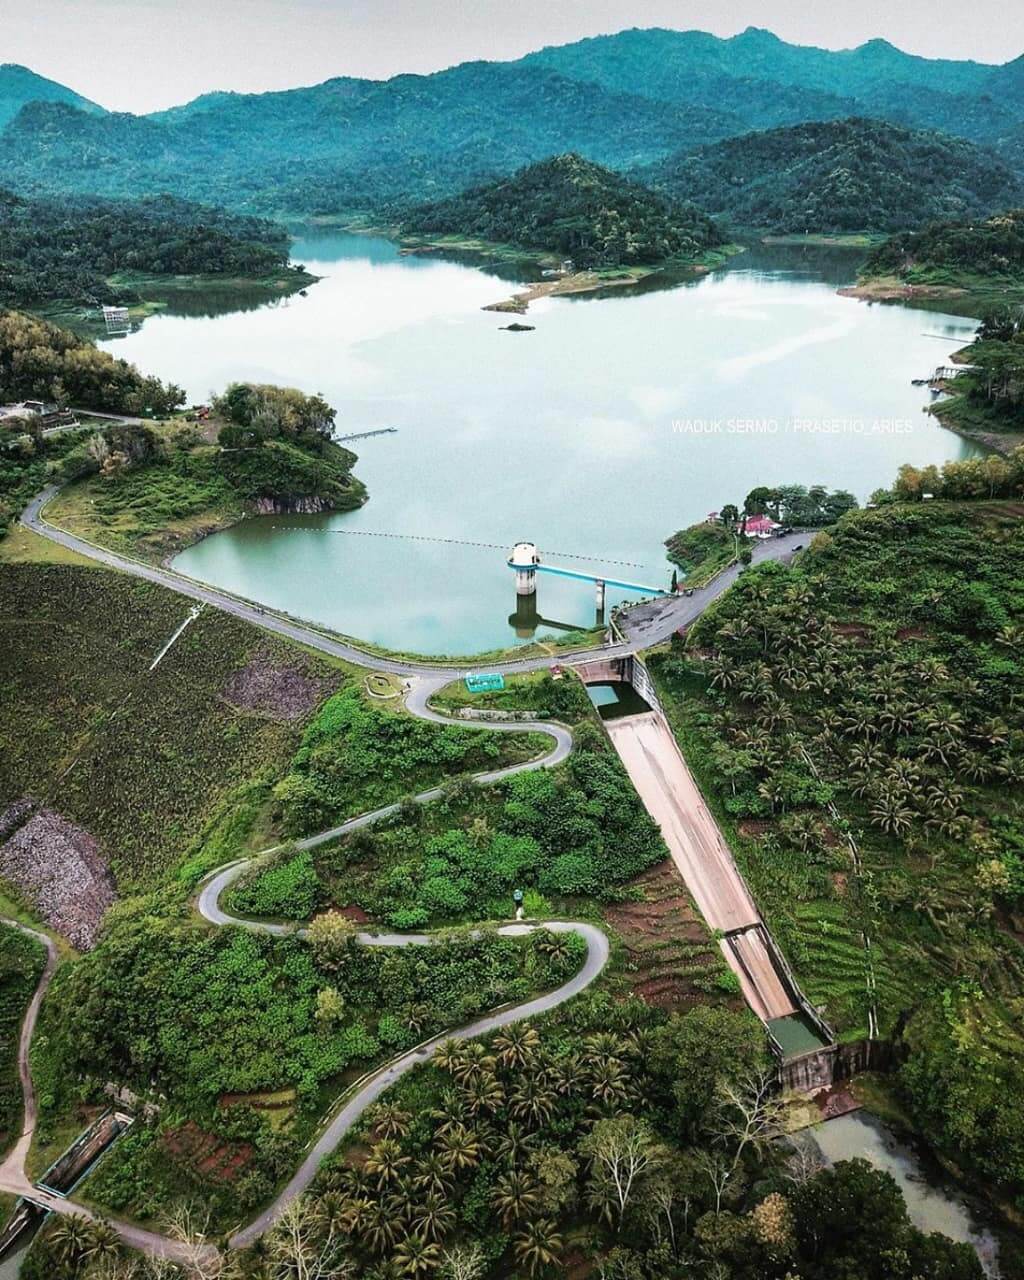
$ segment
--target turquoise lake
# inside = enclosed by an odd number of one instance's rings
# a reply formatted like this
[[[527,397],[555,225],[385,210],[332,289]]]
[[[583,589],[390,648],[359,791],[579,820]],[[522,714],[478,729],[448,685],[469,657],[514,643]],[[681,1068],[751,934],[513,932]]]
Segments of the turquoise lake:
[[[353,514],[252,519],[182,552],[174,565],[189,574],[377,644],[425,654],[470,654],[595,622],[593,591],[586,583],[540,577],[537,619],[516,619],[513,580],[504,560],[514,540],[533,540],[553,563],[665,587],[671,572],[662,543],[668,535],[761,484],[800,483],[850,488],[861,500],[893,479],[900,463],[939,463],[974,450],[924,413],[931,393],[913,385],[972,337],[974,325],[966,318],[847,299],[835,292],[856,273],[855,255],[764,246],[733,258],[728,267],[695,281],[652,279],[639,288],[535,301],[524,318],[481,310],[515,291],[508,272],[430,256],[405,256],[388,240],[345,233],[297,239],[292,255],[323,279],[304,296],[229,315],[157,315],[132,334],[103,344],[147,371],[181,384],[199,402],[237,378],[285,384],[323,393],[337,409],[339,435],[393,426],[396,433],[356,442],[357,473],[369,488],[370,502]],[[532,332],[508,333],[503,326],[515,319],[536,327]],[[608,604],[635,596],[609,589]]]

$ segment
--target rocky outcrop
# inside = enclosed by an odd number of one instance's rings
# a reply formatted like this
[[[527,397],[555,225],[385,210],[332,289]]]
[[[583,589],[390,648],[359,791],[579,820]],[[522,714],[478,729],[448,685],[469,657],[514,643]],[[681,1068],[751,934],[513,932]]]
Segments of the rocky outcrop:
[[[258,515],[289,514],[317,514],[337,509],[334,501],[328,498],[313,496],[302,496],[293,498],[259,497],[250,504],[252,513]]]
[[[0,876],[9,881],[26,898],[43,921],[66,938],[78,950],[90,950],[96,943],[105,913],[116,898],[114,879],[99,852],[97,842],[84,830],[49,809],[40,809],[0,846]]]
[[[315,678],[293,667],[279,665],[269,654],[261,652],[254,656],[246,666],[232,673],[222,691],[223,699],[237,709],[266,716],[274,720],[293,721],[306,717],[326,695],[331,685],[330,681]]]

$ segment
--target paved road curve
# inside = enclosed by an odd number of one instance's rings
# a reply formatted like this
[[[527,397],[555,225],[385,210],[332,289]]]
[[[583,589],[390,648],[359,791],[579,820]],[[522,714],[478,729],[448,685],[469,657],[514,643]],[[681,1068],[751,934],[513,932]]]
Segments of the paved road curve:
[[[271,1228],[287,1205],[309,1188],[323,1159],[337,1148],[358,1119],[391,1085],[412,1068],[428,1061],[447,1038],[468,1039],[557,1008],[591,984],[603,970],[609,958],[609,940],[600,928],[582,922],[551,921],[501,924],[496,931],[503,936],[524,936],[540,928],[582,936],[588,950],[582,967],[562,986],[526,1002],[495,1011],[463,1027],[443,1032],[368,1074],[328,1122],[285,1187],[269,1207],[230,1240],[231,1248],[245,1248]],[[55,945],[44,935],[25,929],[48,947],[47,967],[30,1004],[22,1032],[19,1055],[26,1114],[25,1132],[0,1169],[0,1190],[27,1197],[56,1213],[94,1217],[83,1207],[35,1188],[26,1176],[25,1161],[35,1127],[36,1106],[28,1064],[30,1046],[37,1014],[57,960]],[[542,757],[475,776],[476,785],[488,785],[526,770],[553,767],[568,757],[573,743],[571,732],[562,725],[544,722],[469,722],[445,716],[426,705],[430,697],[448,680],[448,675],[413,679],[406,703],[413,715],[435,722],[471,729],[542,733],[553,739],[553,748]],[[305,934],[305,930],[292,925],[231,917],[220,905],[220,897],[255,861],[247,858],[219,869],[202,887],[196,902],[198,912],[213,925],[230,925],[272,935]],[[181,1243],[116,1219],[110,1222],[127,1244],[146,1253],[188,1262],[189,1252]],[[390,804],[297,843],[302,848],[311,848],[382,819],[399,807]],[[429,934],[363,933],[355,935],[362,945],[390,947],[431,946],[434,940]],[[433,788],[414,797],[421,804],[440,796],[442,788]]]
[[[474,668],[470,660],[446,659],[438,662],[414,661],[371,652],[350,641],[333,636],[313,625],[291,618],[167,568],[153,566],[109,551],[49,524],[42,515],[43,507],[56,495],[57,487],[49,487],[31,501],[21,516],[21,523],[35,532],[98,563],[160,585],[297,642],[371,670],[406,676],[421,674],[445,677],[441,683],[459,678]],[[546,669],[554,662],[577,662],[633,654],[668,639],[678,628],[688,625],[731,586],[742,570],[736,564],[690,597],[676,595],[643,610],[643,619],[629,625],[630,637],[627,642],[550,655],[485,663],[488,670],[511,674]],[[758,543],[753,550],[755,563],[767,559],[788,560],[806,536],[799,533]]]
[[[573,744],[570,731],[559,725],[542,722],[473,722],[448,718],[428,707],[428,699],[445,684],[467,673],[468,664],[417,662],[371,653],[352,643],[171,570],[151,566],[104,549],[50,525],[40,513],[57,491],[51,487],[36,497],[21,515],[22,525],[102,565],[160,585],[307,646],[370,669],[412,678],[406,702],[411,714],[436,722],[508,732],[540,732],[554,739],[551,751],[541,758],[476,776],[482,786],[523,770],[555,766],[567,757]],[[362,1113],[401,1075],[431,1057],[446,1038],[469,1038],[558,1007],[594,981],[607,963],[610,948],[605,934],[595,926],[575,921],[500,925],[501,934],[522,934],[540,928],[580,934],[587,946],[586,960],[578,973],[561,987],[526,1003],[496,1011],[467,1026],[442,1034],[371,1073],[329,1122],[285,1188],[271,1206],[230,1241],[235,1248],[250,1244],[272,1225],[286,1205],[309,1186],[324,1156],[335,1149]],[[511,674],[547,668],[554,661],[584,661],[632,654],[666,639],[699,616],[740,574],[736,565],[705,587],[636,612],[628,642],[549,656],[487,663],[489,669]],[[38,1011],[56,961],[52,942],[37,934],[48,948],[47,968],[30,1005],[22,1032],[19,1059],[26,1114],[25,1132],[0,1169],[0,1189],[28,1195],[56,1212],[91,1217],[91,1213],[74,1203],[38,1192],[27,1180],[24,1162],[35,1126],[35,1101],[28,1065],[28,1053]],[[202,888],[196,907],[213,924],[239,926],[272,934],[294,932],[294,926],[232,918],[218,905],[222,893],[245,871],[248,861],[223,868]],[[187,1259],[183,1246],[160,1235],[114,1219],[111,1224],[128,1244],[154,1256]],[[298,843],[306,849],[324,843],[394,812],[398,805],[388,805]],[[388,946],[431,945],[430,935],[366,934],[357,935],[363,945]],[[790,559],[801,534],[756,545],[753,559]],[[439,797],[442,788],[434,788],[414,798],[422,804]]]

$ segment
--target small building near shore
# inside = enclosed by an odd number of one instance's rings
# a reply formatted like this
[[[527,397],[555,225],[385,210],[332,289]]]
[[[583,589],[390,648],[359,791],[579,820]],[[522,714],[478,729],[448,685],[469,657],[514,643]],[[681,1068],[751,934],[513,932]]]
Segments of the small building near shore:
[[[777,522],[765,515],[759,514],[747,518],[744,530],[746,536],[765,540],[775,536],[782,526]]]

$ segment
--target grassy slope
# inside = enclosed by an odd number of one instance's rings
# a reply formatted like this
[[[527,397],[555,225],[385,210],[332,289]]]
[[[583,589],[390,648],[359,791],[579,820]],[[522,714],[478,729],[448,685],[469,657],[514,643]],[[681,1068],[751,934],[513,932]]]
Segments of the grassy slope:
[[[60,565],[0,565],[0,717],[3,760],[0,806],[31,793],[90,830],[103,846],[123,890],[153,884],[206,839],[206,858],[220,859],[272,834],[262,823],[270,786],[286,773],[301,738],[301,722],[277,721],[258,711],[238,711],[222,697],[227,679],[257,656],[320,682],[321,696],[346,684],[363,689],[344,665],[306,652],[216,611],[203,611],[152,674],[148,666],[190,611],[186,601],[163,589],[100,570]],[[408,785],[400,777],[383,786],[373,776],[354,771],[343,798],[352,808],[330,815],[335,822],[405,793]],[[428,786],[452,768],[481,767],[520,757],[524,744],[499,739],[496,755],[443,761],[421,771],[420,781]],[[417,731],[448,741],[460,732],[416,724]],[[465,740],[479,754],[490,737],[466,730]],[[374,716],[404,716],[404,712],[373,706]]]

